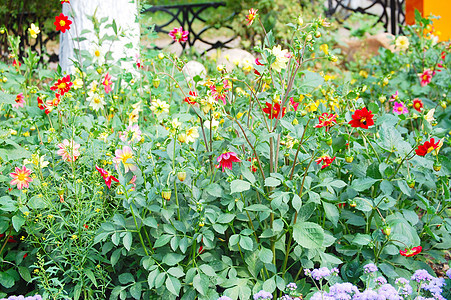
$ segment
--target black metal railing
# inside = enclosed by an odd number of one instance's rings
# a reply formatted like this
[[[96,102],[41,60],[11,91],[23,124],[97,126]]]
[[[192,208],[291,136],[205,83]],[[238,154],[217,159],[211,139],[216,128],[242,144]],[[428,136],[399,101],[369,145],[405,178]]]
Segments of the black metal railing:
[[[228,44],[236,38],[236,35],[223,41],[218,40],[213,42],[203,37],[208,30],[217,29],[217,27],[212,25],[207,25],[208,23],[206,19],[201,15],[208,9],[215,9],[226,6],[226,2],[212,2],[210,3],[189,4],[173,5],[167,5],[155,6],[142,10],[141,13],[151,13],[162,12],[169,15],[170,19],[163,24],[155,24],[154,30],[158,33],[168,33],[173,28],[169,28],[170,24],[177,23],[185,30],[189,32],[189,34],[187,42],[181,44],[184,50],[188,46],[192,48],[197,41],[203,42],[211,47],[204,51],[206,52],[212,49],[221,48],[231,48]],[[224,24],[228,21],[235,15],[233,14],[222,21],[222,28],[227,28],[233,31],[233,29],[230,25]],[[205,25],[202,29],[198,30],[192,25],[197,21],[201,22]]]
[[[377,22],[383,23],[386,31],[395,34],[402,33],[402,27],[405,23],[405,0],[332,0],[328,0],[326,14],[327,17],[334,17],[339,11],[344,11],[348,17],[353,12],[358,12],[378,17]],[[382,11],[381,13],[377,13],[378,11]]]

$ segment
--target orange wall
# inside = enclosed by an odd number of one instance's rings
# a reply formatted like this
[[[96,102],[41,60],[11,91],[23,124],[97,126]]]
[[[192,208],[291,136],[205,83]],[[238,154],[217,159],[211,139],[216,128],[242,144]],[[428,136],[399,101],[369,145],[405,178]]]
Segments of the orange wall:
[[[451,39],[451,0],[406,0],[406,24],[413,24],[415,20],[414,19],[414,10],[417,9],[421,12],[423,16],[428,16],[431,14],[436,16],[440,16],[440,19],[434,21],[434,27],[436,31],[440,31],[442,33],[439,37],[441,41],[443,41]]]

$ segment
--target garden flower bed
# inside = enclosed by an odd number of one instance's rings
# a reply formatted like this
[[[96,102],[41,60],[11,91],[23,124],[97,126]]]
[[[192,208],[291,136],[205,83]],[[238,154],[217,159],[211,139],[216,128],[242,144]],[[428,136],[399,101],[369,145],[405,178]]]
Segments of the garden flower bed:
[[[340,54],[326,38],[330,24],[324,17],[291,20],[292,38],[287,44],[277,42],[272,31],[266,32],[256,9],[250,9],[243,26],[261,26],[266,35],[254,50],[258,57],[254,63],[240,62],[232,70],[207,60],[208,74],[191,78],[183,71],[188,58],[153,50],[143,50],[139,58],[132,57],[134,70],[121,69],[106,52],[102,58],[83,50],[72,74],[50,71],[38,65],[39,57],[29,50],[26,57],[17,57],[20,40],[8,35],[13,55],[9,63],[0,63],[0,144],[0,216],[1,249],[0,296],[9,299],[219,299],[450,299],[450,271],[433,269],[434,264],[446,265],[451,245],[449,115],[450,65],[449,44],[436,42],[431,19],[417,16],[417,24],[406,28],[406,35],[395,39],[396,52],[382,49],[379,55],[346,71],[340,65]],[[70,33],[72,24],[63,13],[55,17],[55,29]],[[176,27],[169,35],[178,43],[186,42],[188,32]],[[39,28],[32,23],[29,35],[40,34]],[[102,39],[92,42],[101,48]]]

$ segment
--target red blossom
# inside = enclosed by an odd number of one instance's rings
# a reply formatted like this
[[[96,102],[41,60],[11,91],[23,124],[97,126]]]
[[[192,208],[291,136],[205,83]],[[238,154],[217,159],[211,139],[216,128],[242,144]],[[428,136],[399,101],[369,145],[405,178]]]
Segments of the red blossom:
[[[65,33],[65,31],[70,29],[70,25],[72,24],[72,21],[68,19],[68,16],[65,16],[62,12],[60,15],[55,17],[55,21],[54,24],[56,27],[56,31],[60,31],[64,33]]]
[[[44,103],[42,99],[39,97],[37,98],[38,106],[41,110],[45,110],[45,113],[48,114],[56,107],[57,107],[61,100],[59,94],[55,94],[55,98],[52,100],[48,100]]]
[[[424,156],[439,147],[439,145],[440,141],[439,140],[436,144],[434,138],[432,138],[428,141],[427,141],[423,144],[418,146],[418,149],[415,150],[416,154],[420,156]]]
[[[413,108],[419,112],[421,112],[421,109],[422,111],[424,105],[423,104],[422,100],[421,100],[417,98],[416,97],[413,101]]]
[[[188,31],[184,31],[182,27],[178,27],[180,28],[175,28],[171,31],[169,32],[169,36],[176,42],[183,43],[181,42],[186,42],[188,39],[189,32]]]
[[[112,80],[111,82],[112,77],[108,74],[110,73],[106,73],[106,74],[102,83],[104,86],[105,93],[109,94],[108,93],[112,90],[111,84],[112,86]]]
[[[248,26],[252,25],[253,21],[256,19],[257,15],[258,9],[256,10],[252,8],[247,12],[250,14],[246,15],[246,21],[248,21]]]
[[[368,129],[368,127],[374,125],[373,115],[371,111],[368,111],[366,107],[362,108],[364,109],[356,110],[355,112],[352,116],[352,120],[348,122],[350,125],[355,128],[359,127],[364,129]]]
[[[330,156],[324,155],[315,160],[315,162],[318,164],[323,164],[321,168],[322,169],[326,168],[326,167],[330,166],[335,159],[336,158],[335,155],[332,159]]]
[[[323,113],[321,116],[318,116],[319,122],[318,124],[313,127],[318,128],[326,127],[326,133],[329,129],[329,128],[336,124],[336,115],[334,114]]]
[[[189,91],[189,96],[184,98],[184,101],[189,104],[192,105],[196,104],[197,102],[196,103],[196,98],[198,95],[198,93],[194,91]]]
[[[62,96],[67,92],[68,92],[73,84],[71,81],[70,75],[68,75],[58,80],[50,89],[53,91],[59,90],[58,91],[61,97]]]
[[[104,169],[100,168],[96,165],[96,170],[99,171],[99,172],[105,181],[106,184],[108,188],[111,188],[112,181],[117,182],[118,184],[119,180],[113,176],[109,174],[109,172]]]
[[[18,67],[16,66],[20,67],[22,65],[21,62],[16,59],[15,58],[12,64],[14,67]]]
[[[290,103],[293,107],[294,111],[297,111],[299,104],[299,103],[294,101],[293,97],[290,97]]]
[[[418,246],[410,249],[400,250],[400,253],[402,256],[409,257],[419,254],[422,250],[422,246]]]
[[[226,167],[231,170],[232,170],[232,162],[240,162],[242,161],[238,158],[236,153],[232,152],[226,152],[222,154],[216,159],[222,168],[223,173]]]
[[[281,108],[280,104],[278,102],[273,105],[273,104],[266,102],[266,106],[267,107],[263,108],[263,112],[267,114],[269,119],[279,118],[279,115]],[[285,106],[282,110],[281,117],[285,117],[284,116],[286,112],[286,109]]]

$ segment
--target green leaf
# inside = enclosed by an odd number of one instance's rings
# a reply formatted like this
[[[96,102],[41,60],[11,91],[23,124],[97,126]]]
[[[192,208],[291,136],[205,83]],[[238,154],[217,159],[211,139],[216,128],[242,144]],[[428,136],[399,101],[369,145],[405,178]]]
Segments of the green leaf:
[[[274,187],[278,186],[279,184],[280,186],[281,181],[278,179],[273,177],[269,177],[265,179],[265,186]]]
[[[302,199],[296,194],[294,194],[292,201],[292,205],[294,209],[295,209],[298,213],[302,205]]]
[[[135,280],[132,274],[130,273],[123,273],[118,276],[118,278],[120,283],[124,285],[130,283],[135,282]]]
[[[268,211],[272,210],[270,208],[262,204],[254,204],[244,208],[245,210],[252,211],[257,211],[259,212]]]
[[[184,259],[185,256],[177,253],[167,253],[164,257],[162,261],[164,263],[170,266],[173,266],[177,264]]]
[[[216,221],[217,223],[226,224],[230,223],[235,217],[235,214],[220,214]]]
[[[272,263],[273,257],[273,252],[269,249],[262,247],[263,248],[259,251],[259,255],[258,256],[261,262],[262,261],[264,263]]]
[[[244,166],[244,164],[242,164],[241,167],[241,172],[245,179],[246,179],[252,184],[254,184],[256,181],[255,177],[249,169],[248,167]]]
[[[167,273],[177,278],[179,278],[185,275],[185,274],[182,268],[180,267],[172,267],[167,270]]]
[[[42,209],[47,207],[47,203],[44,201],[43,197],[40,197],[38,195],[31,197],[28,201],[28,205],[33,209]]]
[[[0,92],[0,104],[13,104],[17,103],[15,101],[16,97],[15,95],[7,94],[1,91]]]
[[[373,184],[379,180],[371,178],[370,178],[366,177],[368,178],[359,178],[353,181],[350,187],[359,192],[368,189],[372,186],[375,185]]]
[[[338,188],[342,188],[346,186],[348,184],[341,180],[335,180],[331,182],[330,185],[330,186]]]
[[[216,273],[214,269],[210,265],[204,264],[202,265],[199,266],[199,267],[205,275],[212,277],[215,277],[216,275]]]
[[[307,221],[311,216],[315,210],[316,208],[316,207],[315,203],[311,202],[310,202],[300,208],[298,215],[298,221],[301,222]]]
[[[222,188],[219,184],[215,183],[211,183],[213,184],[208,185],[206,189],[205,187],[205,191],[209,194],[215,197],[222,197]]]
[[[240,236],[240,241],[239,243],[242,248],[246,250],[252,251],[253,249],[253,242],[251,238],[247,236]]]
[[[368,105],[368,109],[374,114],[377,114],[379,111],[379,107],[376,103],[372,102],[371,101]]]
[[[315,89],[324,83],[324,78],[319,74],[314,72],[308,71],[304,71],[303,73],[304,75],[300,83],[300,93],[304,94],[313,92],[314,88]]]
[[[231,188],[230,186],[231,192],[232,193],[238,193],[249,190],[250,188],[250,184],[249,182],[237,179],[238,180],[233,180],[231,183]]]
[[[87,269],[84,271],[86,275],[91,281],[94,285],[95,286],[97,287],[97,284],[94,273],[91,271],[93,270]]]
[[[148,283],[149,289],[152,289],[154,287],[155,283],[157,277],[160,273],[157,267],[156,269],[150,272],[148,276]]]
[[[267,292],[272,293],[275,291],[276,287],[275,277],[274,276],[270,278],[263,283],[263,290]]]
[[[157,240],[154,245],[154,249],[155,248],[161,247],[165,245],[170,241],[173,236],[171,235],[161,235]]]
[[[179,296],[180,293],[181,285],[180,281],[176,278],[172,276],[169,275],[167,279],[166,280],[166,286],[169,291],[176,296]]]
[[[364,246],[369,244],[371,240],[371,236],[367,234],[363,234],[357,233],[353,240],[352,241],[353,244],[357,244],[358,245]]]
[[[130,251],[131,246],[132,242],[132,233],[130,232],[126,232],[124,237],[123,238],[123,243],[124,247],[128,250],[126,251]]]
[[[27,282],[30,282],[32,278],[31,279],[31,275],[30,272],[28,268],[23,266],[19,266],[18,269],[19,273],[23,279]]]
[[[339,211],[336,205],[331,204],[323,201],[323,206],[326,216],[327,219],[332,222],[335,227],[336,227],[339,219]]]
[[[371,200],[365,198],[357,197],[353,199],[356,203],[356,207],[355,208],[362,211],[367,212],[372,210],[373,209],[372,206],[373,204]]]
[[[130,294],[131,294],[133,298],[138,299],[138,300],[141,299],[142,287],[142,286],[141,282],[136,282],[130,289]]]
[[[14,229],[18,232],[25,222],[25,218],[21,215],[21,211],[20,214],[16,215],[12,217],[12,222]]]
[[[324,239],[324,231],[321,226],[315,223],[309,222],[303,222],[299,220],[293,227],[293,237],[296,242],[303,247],[309,249],[314,249],[322,247]]]

